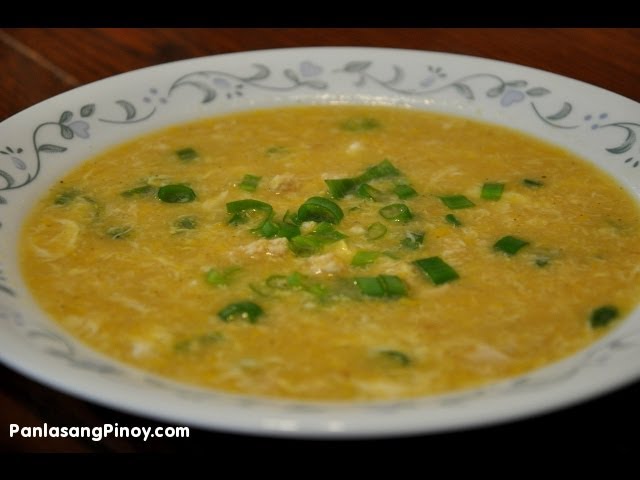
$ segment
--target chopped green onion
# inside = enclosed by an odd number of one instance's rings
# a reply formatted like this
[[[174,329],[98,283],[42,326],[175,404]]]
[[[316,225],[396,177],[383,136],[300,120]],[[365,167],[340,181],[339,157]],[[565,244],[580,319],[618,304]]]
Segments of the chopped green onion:
[[[500,199],[503,193],[504,188],[505,184],[503,183],[485,183],[482,188],[481,193],[481,198],[487,200],[491,200],[496,201]]]
[[[324,302],[327,298],[331,292],[326,286],[319,284],[310,284],[306,286],[305,285],[304,290],[308,293],[314,295],[319,301]]]
[[[300,289],[317,297],[317,300],[324,301],[331,292],[327,287],[318,283],[310,283],[308,277],[297,272],[294,272],[288,276],[276,275],[269,277],[266,282],[269,287],[283,290],[292,289]]]
[[[175,152],[178,157],[181,161],[190,161],[198,157],[198,154],[193,148],[189,147],[178,150]]]
[[[291,212],[287,210],[283,216],[282,222],[287,224],[296,225],[300,225],[302,222],[298,219],[297,214],[298,213],[291,213]]]
[[[359,176],[355,179],[358,183],[366,183],[374,179],[377,179],[385,177],[397,176],[400,175],[400,171],[387,159],[385,159],[378,164],[368,168],[364,173]]]
[[[339,223],[345,215],[342,210],[334,201],[321,197],[312,197],[307,199],[303,205],[301,205],[298,211],[298,219],[301,221],[312,221],[334,223]]]
[[[268,155],[272,155],[283,154],[288,153],[288,149],[286,147],[282,146],[272,146],[268,148],[267,148],[265,152]]]
[[[375,240],[383,237],[387,232],[387,227],[379,222],[375,222],[368,227],[366,234],[366,238],[369,240]]]
[[[407,290],[406,286],[402,280],[398,277],[394,275],[379,275],[378,277],[385,291],[387,296],[391,297],[406,296],[407,294]]]
[[[241,213],[252,210],[270,212],[273,210],[272,206],[268,203],[257,200],[251,199],[245,199],[227,203],[226,206],[227,212],[230,214],[234,214]]]
[[[544,183],[540,181],[531,179],[523,179],[522,182],[523,185],[528,187],[531,188],[537,188],[541,187],[545,184]]]
[[[133,230],[131,226],[121,226],[117,227],[112,227],[107,230],[107,235],[114,239],[122,239],[126,238],[130,235]]]
[[[296,225],[284,222],[277,222],[273,220],[273,211],[263,205],[259,205],[260,210],[266,212],[266,216],[263,222],[251,231],[265,238],[283,237],[288,239],[300,235],[300,228]],[[247,219],[247,212],[243,213],[238,213],[234,214],[229,223],[236,224],[245,223]]]
[[[167,203],[188,203],[194,201],[196,197],[195,192],[189,187],[184,185],[177,184],[173,185],[167,185],[159,188],[157,195],[160,200]]]
[[[306,278],[307,277],[302,274],[298,272],[294,272],[288,276],[287,277],[287,281],[290,286],[295,287],[300,287],[300,288],[305,286]]]
[[[358,132],[363,131],[367,131],[379,128],[381,125],[378,120],[368,117],[357,117],[355,118],[351,118],[345,121],[340,124],[340,128],[347,131]]]
[[[334,228],[332,224],[326,222],[322,222],[315,227],[313,231],[306,235],[298,235],[289,239],[289,247],[296,255],[303,256],[309,256],[314,254],[321,250],[323,246],[346,238],[346,236]]]
[[[378,297],[384,297],[386,292],[384,286],[380,281],[378,277],[357,277],[353,280],[360,290],[362,294],[369,296]]]
[[[249,301],[242,301],[240,302],[234,303],[227,306],[218,312],[218,316],[225,322],[229,322],[238,318],[249,322],[250,323],[257,323],[258,317],[262,315],[263,311],[261,307],[253,302]]]
[[[255,211],[265,212],[267,221],[272,216],[273,208],[270,204],[254,199],[245,199],[227,203],[226,205],[227,213],[232,215],[229,221],[230,224],[236,225],[247,222],[249,213]]]
[[[549,264],[550,260],[548,257],[538,257],[537,259],[536,257],[535,264],[539,267],[545,267]]]
[[[282,223],[278,225],[278,230],[276,236],[285,238],[290,239],[301,234],[300,229],[297,225],[286,223]]]
[[[355,180],[351,178],[343,178],[341,179],[329,179],[325,180],[325,184],[326,184],[332,197],[338,199],[342,198],[353,191],[356,188],[357,184]]]
[[[403,366],[408,366],[411,362],[411,358],[404,353],[396,350],[382,350],[378,352],[381,357],[392,362],[396,365]]]
[[[462,226],[462,222],[454,215],[452,214],[448,214],[444,217],[446,222],[456,227]]]
[[[68,190],[56,196],[55,201],[54,199],[54,204],[59,205],[65,205],[71,203],[81,192],[74,190]]]
[[[405,223],[411,220],[413,216],[409,208],[405,204],[396,203],[384,207],[379,210],[379,214],[384,218],[388,220],[398,222]]]
[[[279,229],[278,225],[274,222],[272,220],[273,215],[271,214],[263,221],[264,222],[252,231],[258,234],[263,237],[268,238],[273,238],[278,236]]]
[[[610,322],[619,316],[619,312],[616,306],[606,305],[596,309],[591,313],[590,322],[592,328],[598,328],[607,326]]]
[[[355,192],[358,197],[369,199],[376,201],[381,201],[384,197],[383,192],[373,187],[366,183],[362,183],[364,184],[359,185]]]
[[[458,273],[449,265],[439,257],[436,256],[418,260],[413,262],[424,274],[432,280],[434,284],[438,285],[458,279],[459,277]]]
[[[262,177],[249,174],[245,174],[242,181],[236,186],[241,189],[250,192],[255,192]]]
[[[443,196],[439,197],[446,206],[451,209],[460,209],[469,208],[475,206],[473,202],[463,195],[454,195],[450,196]]]
[[[361,267],[374,263],[376,259],[380,256],[380,252],[370,251],[358,251],[354,256],[352,260],[351,265]]]
[[[509,255],[514,255],[522,248],[531,243],[513,236],[505,236],[496,242],[493,247],[496,250],[501,251]]]
[[[394,188],[393,192],[401,199],[406,199],[415,197],[417,194],[416,190],[410,186],[405,184],[399,184]]]
[[[282,290],[290,289],[291,287],[287,276],[283,275],[272,275],[268,277],[265,283],[271,288]]]
[[[416,250],[422,246],[425,236],[425,232],[406,232],[405,237],[401,242],[401,245],[412,250]]]
[[[320,251],[323,247],[325,243],[321,240],[317,238],[310,236],[303,235],[299,235],[289,239],[289,247],[293,252],[295,254],[299,256],[305,257],[313,255]]]
[[[332,243],[343,239],[348,237],[346,235],[336,230],[332,224],[325,222],[320,222],[309,234],[309,235],[319,239],[326,243]]]
[[[148,185],[138,187],[134,188],[124,191],[120,194],[124,197],[142,196],[146,196],[151,195],[155,193],[155,187]]]
[[[174,223],[174,227],[178,230],[191,230],[197,228],[197,221],[196,217],[192,216],[184,216],[177,219]]]
[[[242,269],[238,267],[231,267],[223,270],[210,269],[207,273],[205,277],[207,283],[217,286],[226,285],[231,281],[231,277],[236,273]]]
[[[407,290],[403,281],[398,277],[394,275],[380,275],[376,277],[355,277],[354,282],[363,295],[375,297],[387,297],[394,298],[407,295]]]

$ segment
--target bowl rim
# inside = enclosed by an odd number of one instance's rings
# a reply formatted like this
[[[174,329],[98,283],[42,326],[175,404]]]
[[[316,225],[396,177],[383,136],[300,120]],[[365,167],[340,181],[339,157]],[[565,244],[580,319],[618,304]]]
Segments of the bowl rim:
[[[539,403],[533,408],[531,402],[540,402],[534,388],[529,404],[514,406],[510,396],[506,408],[499,400],[495,405],[503,408],[481,409],[481,414],[458,409],[455,417],[448,417],[443,423],[433,418],[427,427],[410,415],[400,417],[388,414],[385,420],[381,420],[381,412],[407,408],[422,413],[426,407],[412,407],[417,403],[428,404],[452,397],[460,398],[460,392],[430,397],[426,399],[411,399],[393,402],[381,402],[383,408],[378,410],[371,403],[333,406],[329,408],[330,414],[296,413],[291,408],[292,402],[252,399],[240,411],[252,408],[252,402],[267,403],[274,413],[295,418],[302,423],[293,427],[282,418],[271,423],[257,422],[255,416],[239,418],[238,412],[233,416],[199,421],[188,413],[174,412],[168,416],[165,411],[150,410],[147,404],[130,404],[116,395],[107,395],[105,391],[89,391],[84,385],[52,377],[50,373],[61,369],[44,368],[40,362],[25,362],[14,350],[2,348],[0,352],[0,361],[11,368],[50,387],[90,401],[158,420],[177,420],[194,426],[253,434],[318,438],[341,438],[393,436],[453,430],[505,422],[531,415],[538,415],[599,396],[640,379],[640,367],[632,373],[614,375],[601,380],[597,389],[584,384],[547,403]],[[255,50],[203,56],[156,65],[118,74],[83,85],[50,98],[12,115],[0,123],[0,134],[9,125],[22,122],[46,109],[57,108],[61,102],[125,80],[133,80],[151,73],[166,72],[207,62],[222,63],[238,59],[262,58],[296,56],[300,59],[319,54],[335,56],[356,55],[371,55],[377,59],[387,57],[386,63],[392,65],[396,56],[421,56],[452,62],[471,62],[531,74],[568,85],[567,89],[586,89],[597,97],[602,96],[627,105],[630,112],[640,113],[640,103],[618,94],[579,80],[518,64],[480,57],[442,52],[393,48],[339,46],[335,47],[302,47]],[[587,360],[601,356],[613,355],[627,334],[631,334],[631,353],[640,342],[635,342],[638,332],[620,327],[579,354],[593,353]],[[514,379],[507,379],[483,389],[472,389],[464,394],[476,395],[479,390],[492,394],[513,384]],[[357,423],[328,426],[328,418],[335,414],[355,416]],[[637,200],[640,191],[640,179],[634,172],[632,180],[622,178]],[[576,355],[535,372],[546,371],[566,362],[571,370],[576,368]],[[184,385],[162,380],[160,389],[175,388],[184,393]],[[97,358],[106,357],[76,345],[79,354]],[[0,297],[0,317],[11,317],[10,310]],[[234,402],[247,399],[241,395],[222,394],[221,398]],[[0,226],[1,248],[6,248],[7,241]],[[149,376],[127,365],[126,370],[135,371],[138,377]],[[196,397],[201,389],[189,387]],[[110,363],[122,368],[121,364],[109,359]],[[327,402],[319,402],[323,409],[327,406]],[[365,412],[376,411],[375,417]],[[313,406],[317,402],[301,402]],[[634,315],[640,319],[637,307]],[[213,111],[208,116],[220,114]],[[624,335],[612,335],[621,331]]]

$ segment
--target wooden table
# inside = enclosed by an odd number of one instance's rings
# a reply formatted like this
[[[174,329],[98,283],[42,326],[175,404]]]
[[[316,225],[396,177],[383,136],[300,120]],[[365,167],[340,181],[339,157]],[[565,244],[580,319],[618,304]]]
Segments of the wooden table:
[[[441,51],[480,56],[531,66],[582,80],[640,101],[640,29],[6,29],[0,31],[0,59],[5,73],[0,77],[0,121],[33,104],[80,85],[133,69],[190,57],[257,49],[325,45],[379,46]],[[366,452],[367,458],[417,449],[427,458],[452,452],[482,452],[504,455],[498,452],[564,451],[568,449],[586,455],[635,453],[640,422],[640,383],[585,404],[555,413],[506,425],[461,432],[391,440],[352,442],[305,442],[256,438],[191,429],[190,439],[155,439],[148,441],[109,438],[96,443],[89,439],[9,438],[9,424],[64,426],[80,425],[93,426],[111,423],[127,426],[156,426],[161,424],[101,407],[52,390],[0,366],[0,416],[1,420],[0,452],[216,452],[216,456],[243,451],[248,459],[258,453],[295,455],[308,454],[320,458],[329,454]]]

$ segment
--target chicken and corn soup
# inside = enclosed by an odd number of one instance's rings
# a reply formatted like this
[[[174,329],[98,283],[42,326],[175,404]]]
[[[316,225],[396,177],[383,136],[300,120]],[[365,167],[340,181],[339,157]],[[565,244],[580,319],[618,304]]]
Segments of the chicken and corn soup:
[[[471,387],[521,374],[572,354],[592,342],[634,307],[640,294],[640,212],[633,198],[609,177],[565,151],[511,130],[462,118],[396,108],[361,106],[309,106],[247,112],[171,127],[100,154],[62,178],[39,203],[24,226],[21,259],[26,280],[42,307],[68,331],[94,348],[127,363],[178,380],[228,392],[312,400],[375,400],[427,395]]]

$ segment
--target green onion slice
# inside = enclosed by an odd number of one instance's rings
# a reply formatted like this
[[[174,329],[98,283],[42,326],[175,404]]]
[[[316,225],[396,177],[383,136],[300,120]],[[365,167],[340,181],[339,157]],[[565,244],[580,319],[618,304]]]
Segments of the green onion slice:
[[[265,283],[271,288],[282,290],[290,289],[293,286],[289,284],[288,277],[284,275],[272,275],[268,277]]]
[[[405,223],[409,221],[414,217],[410,210],[406,205],[400,203],[396,203],[384,207],[379,210],[379,214],[384,218],[388,220],[398,222]]]
[[[369,240],[375,240],[383,237],[387,232],[387,227],[379,222],[375,222],[368,227],[366,234],[366,238]]]
[[[283,237],[289,239],[300,235],[300,228],[296,225],[285,223],[279,223],[278,226],[278,231],[276,235],[278,237]]]
[[[432,280],[434,284],[439,285],[458,279],[459,277],[458,273],[449,265],[439,257],[436,256],[418,260],[413,262],[425,275]]]
[[[313,231],[308,234],[309,235],[320,240],[325,243],[331,243],[347,238],[346,235],[336,230],[332,224],[325,222],[321,222],[315,227]]]
[[[394,350],[379,350],[378,354],[382,358],[388,360],[394,364],[400,366],[408,366],[411,362],[410,357],[404,353],[400,351]]]
[[[374,263],[376,259],[380,256],[380,252],[370,251],[358,251],[354,256],[352,260],[351,265],[361,267]]]
[[[343,197],[350,193],[356,188],[357,184],[355,180],[351,178],[344,178],[340,179],[329,179],[325,180],[325,184],[326,184],[332,197],[338,199],[345,198]]]
[[[257,319],[264,313],[261,307],[255,303],[250,301],[242,301],[240,302],[234,303],[227,306],[218,312],[218,316],[225,322],[229,322],[237,319],[241,319],[251,323],[257,323]]]
[[[448,214],[444,217],[446,222],[456,227],[462,226],[462,222],[454,215],[452,214]]]
[[[148,185],[133,188],[122,192],[120,196],[127,197],[142,196],[146,196],[151,195],[155,193],[155,187]]]
[[[178,230],[189,230],[197,228],[197,221],[196,217],[192,216],[184,216],[175,220],[174,227]]]
[[[392,275],[379,275],[378,277],[381,284],[382,284],[387,296],[392,297],[407,296],[407,290],[406,286],[402,280],[398,276]]]
[[[311,236],[306,236],[301,235],[293,237],[289,240],[289,247],[293,252],[295,254],[299,256],[305,257],[313,255],[319,252],[324,246],[324,242],[318,239]]]
[[[59,205],[65,205],[71,203],[74,199],[80,195],[80,192],[76,190],[68,190],[63,192],[56,196],[55,201],[54,199],[54,204]]]
[[[356,195],[359,197],[373,200],[374,201],[381,201],[384,197],[383,192],[377,189],[366,183],[362,183],[356,190]]]
[[[268,155],[278,155],[288,153],[288,151],[287,147],[281,146],[271,146],[264,151]]]
[[[341,129],[348,131],[357,132],[373,130],[379,128],[381,125],[377,119],[369,117],[358,117],[354,118],[351,118],[345,121],[340,124]]]
[[[425,234],[424,230],[419,232],[406,232],[405,237],[401,242],[401,245],[408,249],[415,250],[419,249],[422,245],[424,241]]]
[[[393,191],[400,199],[406,199],[415,197],[417,194],[416,190],[412,187],[408,185],[404,184],[396,185]]]
[[[543,186],[544,184],[543,182],[536,180],[527,178],[522,180],[522,184],[530,188],[538,188]]]
[[[313,231],[306,235],[298,235],[289,239],[289,247],[297,256],[309,256],[318,252],[326,245],[347,238],[347,236],[336,230],[332,224],[326,222],[322,222],[315,227]]]
[[[505,236],[496,242],[493,247],[496,250],[501,251],[509,255],[514,255],[521,249],[530,243],[530,242],[521,239],[513,236]]]
[[[198,153],[192,148],[191,147],[187,147],[176,151],[175,153],[181,161],[190,161],[198,157]]]
[[[616,306],[608,305],[604,305],[592,311],[590,318],[590,323],[592,328],[599,328],[607,326],[610,322],[619,316],[619,312]]]
[[[385,290],[384,286],[380,281],[378,277],[356,277],[354,281],[358,288],[360,289],[361,293],[367,296],[380,297],[385,297]]]
[[[309,221],[326,222],[335,224],[340,222],[344,216],[342,209],[333,201],[322,197],[311,197],[299,208],[297,217],[301,221]]]
[[[249,213],[255,211],[264,212],[266,215],[266,220],[270,219],[274,208],[268,203],[253,199],[245,199],[227,203],[226,205],[227,213],[232,215],[228,223],[236,225],[247,222]]]
[[[245,174],[242,181],[236,186],[241,189],[250,192],[255,192],[262,177],[249,174]]]
[[[400,175],[400,171],[388,160],[386,159],[378,164],[368,168],[366,171],[357,177],[353,178],[329,179],[325,181],[330,193],[333,198],[340,199],[357,190],[358,195],[365,198],[374,198],[379,197],[383,194],[369,185],[365,187],[363,185],[372,180],[387,177]]]
[[[407,288],[403,281],[398,277],[394,275],[380,275],[376,277],[355,277],[354,282],[363,295],[381,298],[384,297],[395,298],[407,295]]]
[[[132,226],[119,226],[117,227],[112,227],[107,230],[107,235],[116,240],[126,238],[130,236],[133,230]]]
[[[547,266],[550,262],[551,261],[549,257],[539,257],[535,259],[535,265],[542,268]]]
[[[468,208],[475,206],[473,202],[463,195],[454,195],[450,196],[443,196],[439,197],[444,204],[449,208],[453,210],[457,209],[461,209]]]
[[[387,159],[385,159],[378,164],[368,168],[365,172],[356,178],[356,181],[361,184],[362,183],[366,183],[374,179],[396,176],[400,175],[400,171]]]
[[[195,193],[189,186],[178,184],[166,185],[159,188],[157,195],[160,200],[167,203],[188,203],[193,201],[197,198]]]
[[[235,214],[253,210],[258,211],[271,212],[273,209],[271,205],[267,203],[258,200],[250,199],[245,199],[227,203],[226,206],[227,212],[230,214]]]
[[[491,200],[496,201],[500,199],[503,193],[504,188],[505,184],[503,183],[485,183],[482,188],[481,193],[481,198],[487,200]]]
[[[205,278],[207,283],[217,286],[226,285],[231,281],[231,277],[236,273],[242,269],[239,267],[230,267],[222,270],[216,269],[210,269],[206,274]]]

